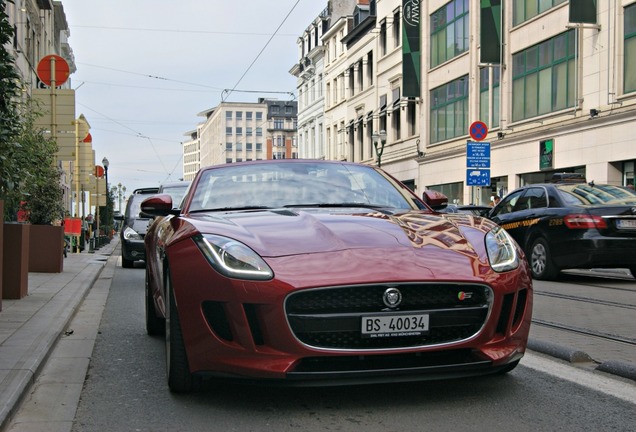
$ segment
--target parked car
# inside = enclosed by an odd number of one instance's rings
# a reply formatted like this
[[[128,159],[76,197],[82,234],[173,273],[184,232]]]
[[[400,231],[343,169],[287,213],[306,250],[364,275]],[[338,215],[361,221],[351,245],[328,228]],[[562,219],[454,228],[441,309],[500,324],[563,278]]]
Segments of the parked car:
[[[159,188],[157,193],[162,194],[168,194],[171,196],[173,204],[177,207],[181,204],[183,198],[188,188],[191,183],[190,181],[178,181],[176,182],[169,182],[161,184]]]
[[[229,377],[297,385],[369,383],[459,377],[508,372],[518,364],[526,349],[532,309],[532,280],[521,250],[505,231],[487,219],[465,214],[437,214],[408,188],[376,167],[345,162],[287,159],[236,163],[203,168],[197,173],[180,209],[175,209],[170,195],[156,195],[142,202],[142,211],[165,218],[152,226],[146,237],[146,326],[148,334],[165,334],[168,386],[175,393],[195,390],[205,377]],[[425,192],[431,207],[447,203],[445,195]]]
[[[128,200],[122,222],[120,231],[122,262],[122,267],[127,268],[132,268],[135,261],[145,260],[145,250],[144,239],[149,223],[152,219],[145,215],[140,214],[141,204],[144,199],[154,194],[158,193],[158,187],[152,188],[142,188],[134,190]]]
[[[480,216],[486,216],[491,209],[492,211],[492,207],[488,206],[474,205],[468,205],[448,204],[445,208],[440,210],[440,212],[445,213],[466,213],[475,215]]]
[[[614,268],[629,268],[636,277],[636,192],[627,188],[604,184],[586,183],[584,179],[561,175],[552,183],[526,185],[508,194],[492,211],[488,217],[507,230],[525,251],[534,278],[552,280],[558,277],[560,271],[565,269]]]

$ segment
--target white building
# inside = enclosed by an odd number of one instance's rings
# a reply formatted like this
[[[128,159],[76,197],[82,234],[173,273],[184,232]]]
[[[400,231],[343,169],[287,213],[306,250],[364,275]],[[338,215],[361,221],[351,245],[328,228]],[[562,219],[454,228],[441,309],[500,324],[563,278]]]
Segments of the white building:
[[[208,166],[245,161],[280,158],[298,158],[297,127],[297,102],[260,98],[257,103],[243,102],[222,102],[216,107],[202,112],[198,115],[205,117],[205,121],[197,127],[196,135],[192,134],[190,143],[198,142],[198,150],[188,146],[191,151],[188,160],[199,158],[199,168]],[[184,147],[184,175],[186,171],[185,145]],[[187,171],[194,177],[196,172]],[[183,176],[187,180],[191,178]]]
[[[324,56],[324,94],[325,158],[380,164],[383,168],[421,193],[426,187],[440,190],[454,202],[486,204],[493,194],[503,195],[520,185],[544,181],[557,171],[580,172],[594,182],[633,185],[636,159],[636,139],[630,135],[636,116],[636,0],[589,2],[554,0],[538,2],[534,0],[502,1],[502,26],[501,64],[482,64],[481,36],[493,31],[481,29],[481,2],[477,0],[433,0],[419,3],[421,60],[419,97],[403,97],[403,2],[399,0],[358,0],[348,15],[331,22],[323,34]],[[468,186],[467,141],[473,141],[468,128],[476,121],[483,121],[489,129],[482,142],[490,142],[490,167],[481,169],[489,178],[483,186]],[[592,23],[582,24],[570,19],[570,5],[576,13],[595,2],[597,10],[592,12]],[[379,161],[373,144],[380,141],[375,133],[386,131],[386,145]],[[308,105],[302,105],[303,119],[320,117]],[[311,132],[305,132],[301,144],[311,143]],[[299,89],[307,83],[299,79]]]

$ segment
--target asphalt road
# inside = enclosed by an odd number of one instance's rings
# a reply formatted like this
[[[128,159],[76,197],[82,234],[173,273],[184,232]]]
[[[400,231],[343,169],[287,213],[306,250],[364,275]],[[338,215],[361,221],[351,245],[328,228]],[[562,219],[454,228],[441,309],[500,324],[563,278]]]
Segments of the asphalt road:
[[[21,411],[10,428],[10,432],[43,431],[63,432],[106,431],[326,431],[465,431],[486,430],[633,431],[636,423],[636,386],[634,382],[529,352],[516,369],[506,376],[432,382],[326,388],[278,388],[221,383],[211,384],[198,394],[176,395],[169,392],[166,382],[163,339],[146,336],[144,321],[144,268],[126,269],[113,266],[93,289],[70,327],[74,334],[68,338],[92,339],[95,345],[59,343],[63,351],[56,350]],[[535,305],[540,320],[546,305],[540,299]],[[557,288],[539,284],[539,289],[551,292]],[[560,289],[573,290],[569,282]],[[554,304],[558,311],[564,309],[563,305]],[[88,357],[91,365],[80,364]],[[86,375],[82,374],[82,367],[88,367]]]

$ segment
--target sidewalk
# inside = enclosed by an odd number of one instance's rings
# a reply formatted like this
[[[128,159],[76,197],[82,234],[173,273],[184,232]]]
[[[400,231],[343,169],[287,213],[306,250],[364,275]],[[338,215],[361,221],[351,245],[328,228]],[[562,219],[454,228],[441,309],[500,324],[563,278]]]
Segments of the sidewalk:
[[[0,315],[0,430],[4,429],[17,409],[22,398],[26,394],[44,365],[53,347],[104,268],[110,256],[119,243],[119,237],[115,237],[110,243],[91,253],[85,251],[81,253],[70,253],[64,260],[64,269],[62,273],[29,273],[28,284],[29,295],[19,300],[3,300]]]
[[[31,386],[39,375],[60,338],[68,328],[69,324],[91,290],[110,261],[109,267],[102,277],[111,278],[116,265],[115,256],[111,257],[115,251],[119,254],[119,237],[115,237],[111,242],[92,253],[71,253],[64,261],[64,271],[60,273],[29,273],[29,296],[19,300],[3,300],[0,316],[0,430],[5,430],[18,409],[22,398],[28,395]],[[632,355],[636,348],[629,346],[619,352],[610,352],[591,337],[554,331],[548,327],[532,326],[528,349],[574,363],[582,364],[589,369],[595,369],[636,381],[636,360]],[[612,320],[633,326],[633,311],[625,308],[625,314]]]

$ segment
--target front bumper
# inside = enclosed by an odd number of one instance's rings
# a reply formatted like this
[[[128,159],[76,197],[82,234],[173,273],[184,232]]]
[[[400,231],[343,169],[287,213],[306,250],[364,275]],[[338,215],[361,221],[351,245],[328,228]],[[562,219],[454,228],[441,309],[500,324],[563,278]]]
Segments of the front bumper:
[[[529,332],[532,307],[532,282],[525,265],[504,275],[491,274],[487,283],[481,278],[463,282],[469,285],[484,285],[492,292],[486,311],[479,311],[469,319],[451,314],[441,321],[440,328],[455,323],[472,326],[469,332],[450,331],[451,336],[431,339],[411,340],[407,343],[378,347],[350,344],[346,340],[360,336],[343,334],[337,336],[338,341],[331,345],[308,341],[324,341],[322,337],[306,339],[290,321],[290,312],[285,306],[288,298],[319,288],[313,275],[302,274],[305,280],[242,281],[222,277],[211,268],[200,254],[180,253],[187,241],[170,251],[170,273],[191,372],[200,375],[237,378],[295,385],[320,385],[423,380],[480,375],[495,373],[521,358],[525,352]],[[440,282],[416,280],[423,270],[404,266],[389,277],[400,279],[400,283],[421,284]],[[370,283],[360,283],[368,272],[362,268],[337,278],[348,287],[355,289]],[[295,257],[298,268],[307,268],[312,258]],[[302,325],[303,329],[320,332],[319,325]],[[334,317],[334,310],[323,312],[323,317]],[[326,333],[334,332],[331,324]],[[344,332],[351,332],[345,324]],[[454,285],[458,281],[445,281]]]

